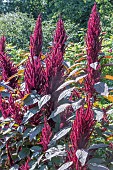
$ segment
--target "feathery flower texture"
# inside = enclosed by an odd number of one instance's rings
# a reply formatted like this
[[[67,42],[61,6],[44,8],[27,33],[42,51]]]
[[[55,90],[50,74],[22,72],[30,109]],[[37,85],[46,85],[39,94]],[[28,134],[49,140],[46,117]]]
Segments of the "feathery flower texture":
[[[98,82],[100,79],[100,66],[98,61],[100,60],[98,58],[99,52],[101,49],[101,44],[102,40],[99,38],[101,31],[100,23],[100,19],[99,14],[97,10],[97,6],[96,3],[95,3],[92,9],[92,14],[91,12],[90,17],[88,22],[88,26],[86,38],[87,52],[87,71],[88,75],[86,79],[86,90],[89,94],[91,98],[94,93],[94,84]],[[93,66],[93,65],[96,65],[94,69]]]
[[[7,81],[8,79],[9,78],[15,74],[17,73],[17,68],[13,63],[9,57],[5,52],[5,44],[6,38],[3,36],[0,40],[0,64],[2,77],[1,80]],[[16,88],[17,87],[17,83],[18,79],[19,78],[16,77],[12,78],[9,82],[9,86],[13,88]]]
[[[46,151],[48,149],[48,145],[50,141],[52,134],[51,128],[47,121],[47,119],[45,116],[44,121],[44,126],[42,130],[41,141],[40,143],[43,147],[43,151]]]

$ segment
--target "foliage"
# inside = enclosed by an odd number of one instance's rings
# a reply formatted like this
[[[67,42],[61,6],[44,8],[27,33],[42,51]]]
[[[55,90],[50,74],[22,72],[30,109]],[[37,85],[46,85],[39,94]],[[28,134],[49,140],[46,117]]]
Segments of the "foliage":
[[[113,81],[113,77],[109,74],[105,74],[103,80],[103,74],[102,70],[105,66],[102,60],[104,60],[112,62],[112,57],[102,53],[101,45],[100,20],[96,5],[95,3],[88,22],[88,26],[86,38],[86,48],[83,47],[83,43],[78,45],[71,43],[66,54],[66,42],[67,36],[64,28],[64,24],[61,18],[59,18],[54,35],[53,41],[47,54],[43,54],[42,45],[42,35],[41,16],[38,17],[35,28],[30,40],[30,51],[28,55],[28,59],[25,58],[21,63],[13,63],[12,58],[9,56],[7,48],[4,52],[4,37],[1,38],[0,43],[0,66],[1,70],[0,95],[0,165],[2,169],[19,170],[25,169],[23,170],[47,169],[52,170],[56,169],[60,170],[71,169],[81,170],[92,169],[103,169],[108,170],[113,168],[112,162],[113,158],[113,145],[112,141],[113,137],[113,115],[113,104],[112,85],[110,88],[104,80]],[[74,53],[71,59],[70,67],[63,57],[65,53],[65,59],[69,60],[69,50],[80,53],[77,57]],[[99,105],[99,100],[105,98],[106,105],[102,106]],[[22,57],[27,54],[23,52]],[[16,69],[16,73],[12,71]],[[13,58],[16,62],[14,55]]]
[[[15,47],[15,44],[17,48],[28,49],[29,45],[29,38],[33,28],[34,24],[34,19],[32,17],[28,17],[27,14],[23,13],[25,14],[19,12],[15,13],[14,12],[10,13],[5,14],[7,15],[2,14],[0,17],[0,36],[4,35],[5,37],[6,35],[8,43],[12,43]]]

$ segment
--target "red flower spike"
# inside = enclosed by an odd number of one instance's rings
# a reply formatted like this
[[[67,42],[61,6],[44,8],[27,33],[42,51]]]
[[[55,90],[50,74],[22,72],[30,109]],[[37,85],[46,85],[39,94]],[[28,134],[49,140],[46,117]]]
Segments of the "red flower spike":
[[[5,45],[6,39],[3,35],[0,39],[0,53],[5,53]]]
[[[9,78],[15,74],[17,73],[17,68],[13,63],[9,57],[10,56],[8,56],[5,54],[0,53],[0,63],[2,70],[2,80],[7,81],[8,79]],[[15,88],[19,85],[17,85],[18,78],[16,77],[15,77],[10,80],[8,85],[13,88]]]
[[[60,50],[62,53],[63,55],[65,51],[65,43],[67,39],[67,36],[64,28],[64,24],[61,18],[60,18],[57,23],[55,32],[54,36],[53,47],[58,46],[56,45],[60,46],[57,48],[60,48]]]
[[[92,133],[94,124],[95,123],[93,119],[93,112],[91,108],[91,104],[89,101],[88,106],[88,108],[86,110],[82,107],[76,111],[76,118],[72,126],[72,129],[70,137],[71,141],[71,145],[72,145],[69,152],[68,153],[68,157],[70,161],[73,161],[74,165],[73,164],[73,168],[76,168],[76,170],[82,170],[82,168],[83,168],[78,160],[77,156],[76,155],[76,151],[79,149],[86,149],[87,145],[88,145],[89,139]],[[85,166],[84,165],[84,170],[85,170]]]
[[[86,79],[85,86],[86,93],[87,92],[88,92],[90,97],[92,97],[95,91],[94,88],[94,84],[100,80],[100,74],[101,74],[99,61],[98,56],[99,52],[101,49],[101,45],[102,41],[99,37],[101,32],[100,21],[100,19],[99,14],[97,10],[97,6],[96,3],[95,3],[92,9],[92,14],[91,12],[90,17],[88,22],[88,26],[86,38],[87,52],[87,70],[86,68],[88,75]],[[94,63],[97,64],[96,69],[92,68],[91,65],[92,64]]]
[[[26,88],[27,93],[29,93],[33,90],[36,90],[38,94],[46,94],[46,82],[45,71],[42,65],[41,64],[41,59],[38,57],[34,58],[29,57],[27,62],[25,72],[25,77],[24,75]]]
[[[52,92],[53,91],[58,87],[59,83],[61,83],[62,76],[64,75],[64,70],[63,63],[64,59],[63,57],[65,50],[65,43],[67,39],[67,36],[64,28],[64,24],[61,18],[60,18],[57,23],[55,32],[54,36],[53,45],[51,50],[46,59],[46,75],[48,76],[46,76],[48,80],[46,81],[48,82],[47,87],[48,85],[49,89],[48,91]]]
[[[45,116],[44,121],[44,126],[42,130],[41,141],[40,143],[43,147],[43,151],[46,151],[48,149],[48,145],[50,141],[52,134],[51,128],[47,121],[47,119]]]
[[[39,56],[41,54],[42,48],[42,25],[41,21],[42,23],[41,15],[39,15],[37,19],[35,28],[33,34],[32,36],[31,34],[30,41],[30,50],[31,56]]]

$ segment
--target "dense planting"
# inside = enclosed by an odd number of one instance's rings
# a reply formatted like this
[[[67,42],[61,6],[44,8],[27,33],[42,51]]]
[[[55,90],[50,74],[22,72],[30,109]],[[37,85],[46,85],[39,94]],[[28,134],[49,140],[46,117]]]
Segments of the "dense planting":
[[[50,46],[48,53],[43,54],[42,47],[43,47],[42,20],[41,15],[38,16],[33,33],[30,38],[30,51],[20,63],[14,65],[14,63],[5,47],[6,39],[3,35],[0,40],[0,81],[1,79],[0,86],[0,168],[10,170],[75,170],[93,170],[97,169],[102,170],[106,170],[113,169],[113,145],[112,141],[113,137],[113,126],[112,115],[113,111],[112,107],[113,97],[112,93],[113,89],[112,86],[108,87],[106,80],[113,81],[113,75],[103,75],[103,68],[112,65],[112,63],[105,63],[104,60],[112,60],[112,56],[107,56],[102,51],[102,34],[101,30],[100,17],[95,3],[93,7],[89,18],[87,31],[85,38],[85,51],[77,57],[69,56],[72,60],[70,67],[63,57],[67,54],[66,47],[67,36],[61,16],[58,20],[54,34],[52,46]],[[103,98],[106,104],[102,105]]]

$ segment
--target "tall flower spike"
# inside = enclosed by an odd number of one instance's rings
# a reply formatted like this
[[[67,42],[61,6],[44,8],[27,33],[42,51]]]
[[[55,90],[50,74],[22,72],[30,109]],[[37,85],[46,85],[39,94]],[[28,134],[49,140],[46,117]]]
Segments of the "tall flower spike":
[[[88,75],[86,79],[86,85],[85,87],[87,92],[88,92],[90,96],[91,98],[93,93],[94,95],[94,84],[100,80],[100,66],[98,56],[98,54],[101,49],[101,44],[102,40],[99,38],[101,30],[100,23],[100,19],[99,14],[97,10],[97,6],[96,3],[95,3],[92,9],[92,14],[91,12],[90,17],[88,22],[88,26],[86,38],[87,52],[87,71]],[[92,68],[91,64],[93,64],[93,62],[96,66],[96,68]]]
[[[55,32],[54,36],[53,45],[49,54],[48,53],[48,57],[46,59],[46,71],[48,82],[48,87],[52,89],[52,85],[51,83],[53,80],[54,84],[56,84],[56,89],[57,87],[57,86],[60,81],[62,76],[63,76],[64,72],[63,62],[64,58],[63,57],[65,50],[65,43],[67,39],[67,36],[64,28],[64,24],[61,18],[60,18],[57,23]],[[55,85],[54,87],[55,90]]]
[[[78,159],[76,155],[76,151],[79,149],[86,149],[87,145],[88,145],[89,139],[93,130],[94,123],[93,116],[93,111],[92,111],[90,102],[89,100],[88,107],[86,110],[82,107],[76,111],[76,118],[72,126],[72,131],[70,137],[71,141],[71,145],[72,145],[68,154],[68,157],[70,161],[73,161],[73,167],[71,168],[78,170],[86,170],[86,166],[82,167],[82,166]]]
[[[58,45],[62,53],[64,54],[65,50],[65,43],[67,39],[67,36],[64,28],[64,24],[61,18],[60,17],[57,23],[56,30],[54,35],[54,39],[53,46],[54,47]]]
[[[48,149],[48,145],[50,141],[52,134],[51,128],[47,121],[47,119],[45,116],[44,121],[44,126],[42,130],[41,141],[40,143],[43,147],[43,151],[46,151]]]
[[[34,29],[33,35],[31,35],[30,40],[30,50],[31,56],[39,56],[41,54],[42,48],[42,25],[41,21],[42,23],[41,15],[39,15],[37,19],[35,28]]]
[[[5,43],[6,39],[3,35],[0,39],[0,53],[4,53],[5,51]]]
[[[97,61],[98,63],[98,54],[101,48],[101,42],[99,37],[100,35],[101,30],[100,23],[100,19],[99,14],[97,10],[97,6],[96,3],[95,3],[92,9],[92,14],[91,12],[90,17],[88,23],[87,35],[86,39],[87,49],[87,53],[88,65]]]

